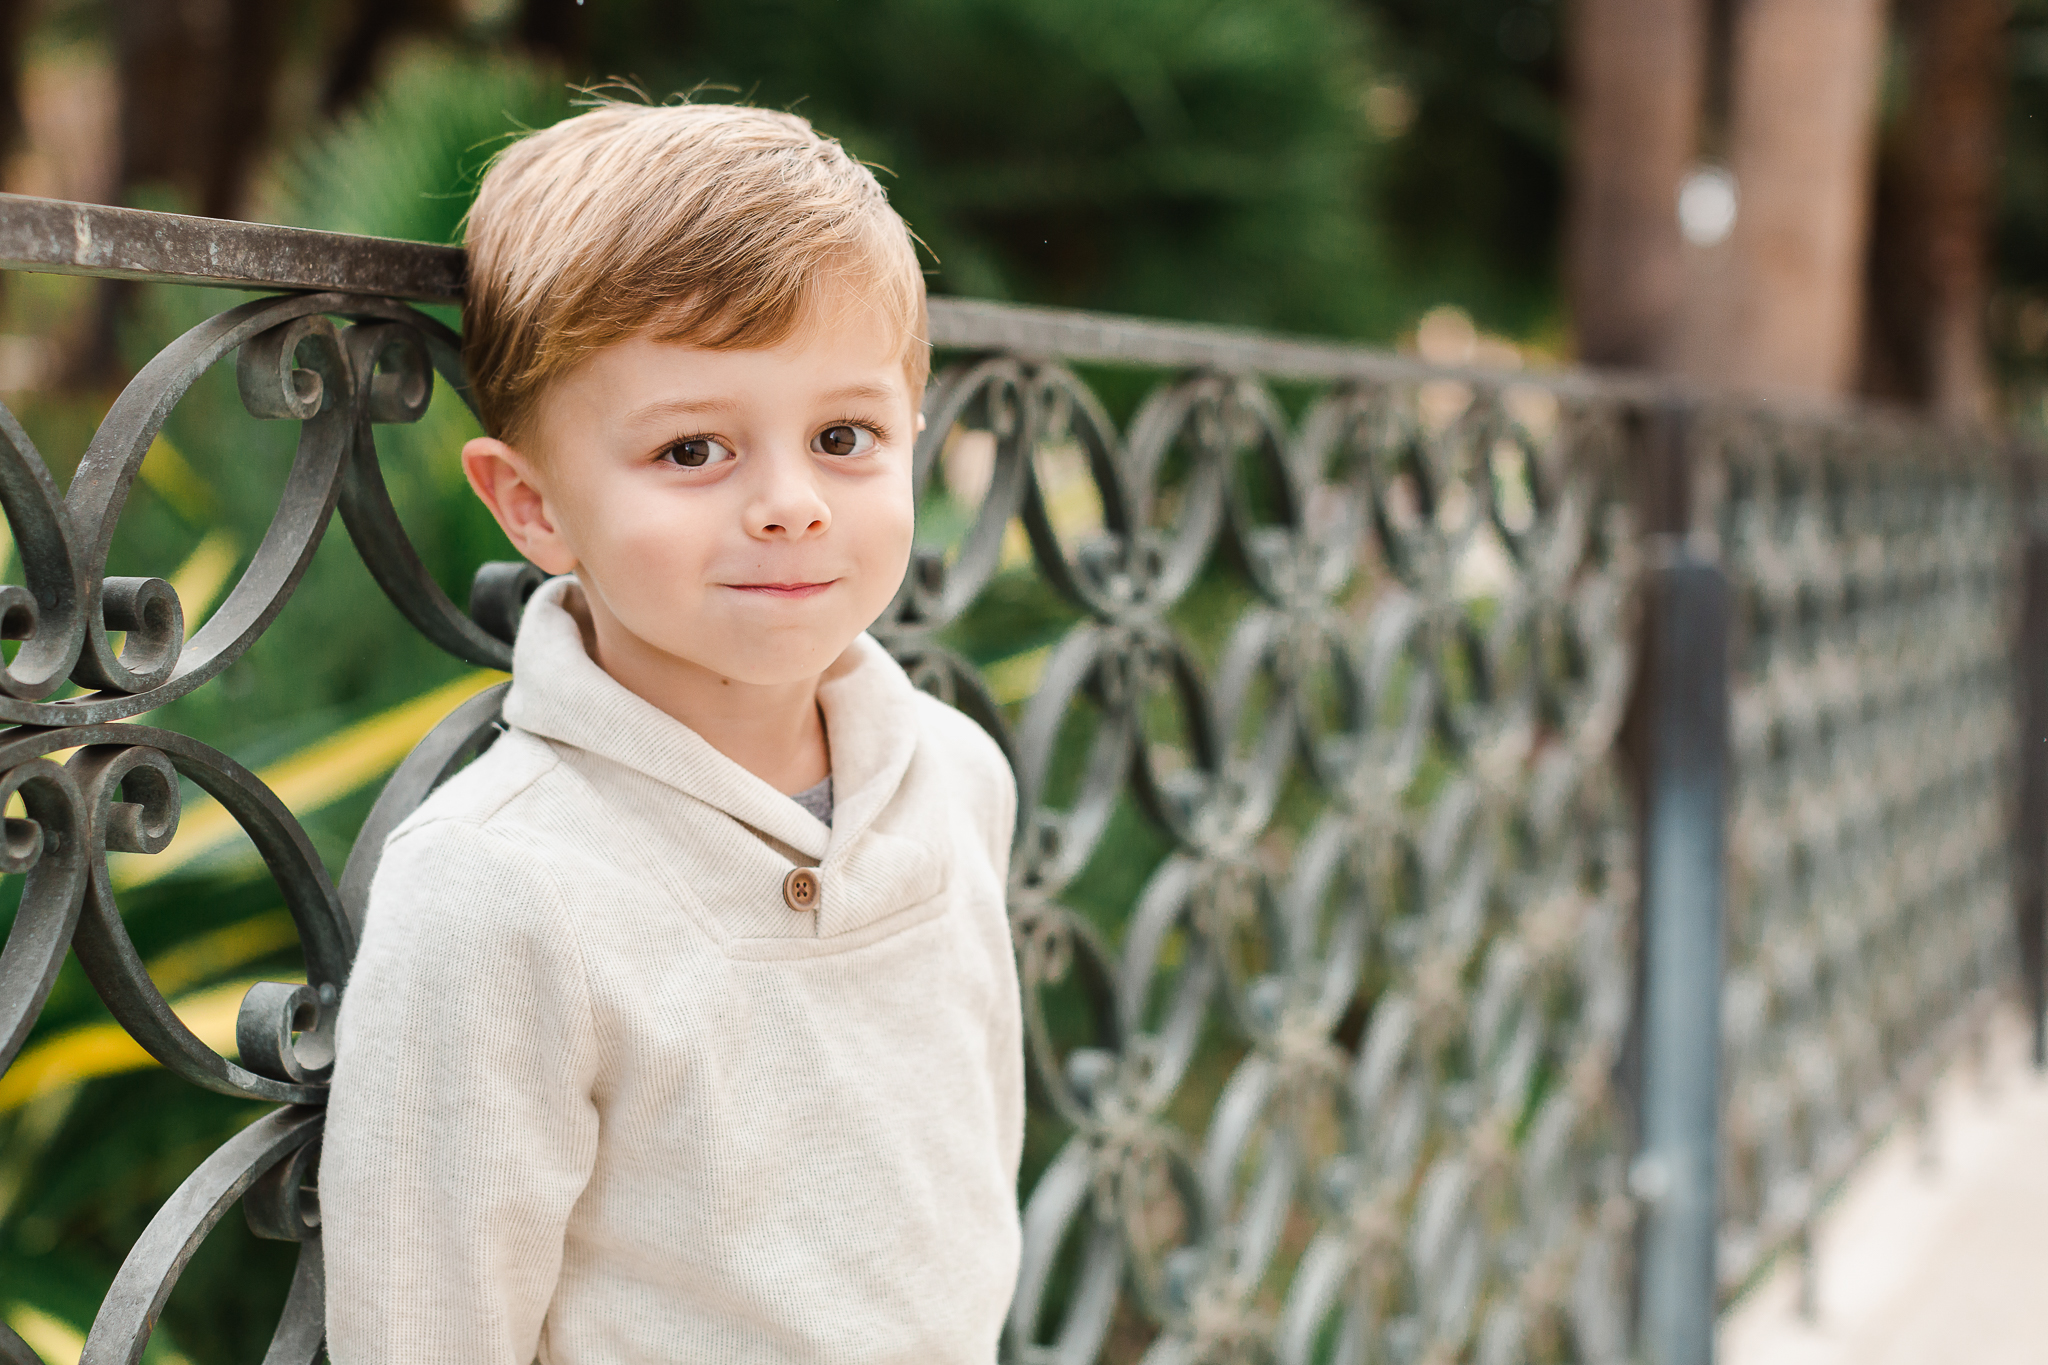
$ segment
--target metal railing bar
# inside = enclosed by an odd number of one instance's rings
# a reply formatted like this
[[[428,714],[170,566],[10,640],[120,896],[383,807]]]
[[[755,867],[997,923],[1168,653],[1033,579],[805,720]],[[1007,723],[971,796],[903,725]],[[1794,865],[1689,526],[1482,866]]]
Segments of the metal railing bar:
[[[930,302],[931,343],[941,349],[998,350],[1071,362],[1246,371],[1274,378],[1306,380],[1356,380],[1411,383],[1448,380],[1497,385],[1507,382],[1616,398],[1664,391],[1664,386],[1578,371],[1517,371],[1439,365],[1360,345],[1316,340],[1206,324],[1161,321],[1121,315],[964,299],[934,298]]]
[[[459,302],[465,269],[465,254],[456,247],[154,212],[6,194],[0,196],[0,269],[242,288],[358,292],[428,302]]]
[[[0,193],[0,269],[260,290],[347,291],[432,303],[460,303],[466,271],[465,253],[458,247]],[[1640,403],[1730,398],[1725,391],[1665,376],[1560,368],[1522,371],[1436,364],[1369,346],[1228,327],[937,296],[930,301],[930,342],[941,349],[1000,350],[1073,362],[1222,370],[1295,380],[1407,383],[1445,380],[1494,387],[1512,383],[1568,396]],[[1793,419],[1904,417],[1879,405],[1783,394],[1751,394],[1748,400]]]
[[[0,193],[0,269],[266,290],[347,291],[439,303],[459,303],[466,271],[465,253],[457,247],[98,205]],[[1614,398],[1664,392],[1663,383],[1577,371],[1531,373],[1435,365],[1365,346],[1221,327],[974,300],[935,298],[930,303],[931,342],[939,348],[1006,351],[1076,361],[1178,368],[1216,368],[1293,379],[1410,382],[1447,379],[1496,385],[1508,381]]]

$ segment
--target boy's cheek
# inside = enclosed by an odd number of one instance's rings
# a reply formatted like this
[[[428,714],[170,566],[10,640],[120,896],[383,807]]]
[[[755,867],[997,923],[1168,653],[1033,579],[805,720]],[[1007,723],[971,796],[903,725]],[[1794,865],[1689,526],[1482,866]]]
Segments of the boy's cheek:
[[[860,511],[852,520],[865,540],[862,556],[863,566],[872,582],[866,586],[871,593],[879,590],[882,599],[876,609],[877,614],[894,593],[908,567],[915,540],[915,512],[906,478],[898,496],[877,500],[877,505]]]
[[[906,562],[914,540],[915,528],[915,509],[910,480],[906,477],[882,506],[876,509],[875,521],[887,528],[885,533],[892,549],[899,551]]]

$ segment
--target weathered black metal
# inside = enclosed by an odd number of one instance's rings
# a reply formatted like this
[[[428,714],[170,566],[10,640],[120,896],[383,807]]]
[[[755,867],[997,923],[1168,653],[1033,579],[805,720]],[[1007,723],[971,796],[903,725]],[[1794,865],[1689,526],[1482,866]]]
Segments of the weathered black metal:
[[[0,194],[0,269],[265,289],[354,292],[428,302],[459,302],[464,274],[464,253],[452,247],[158,213]]]
[[[190,1250],[242,1191],[257,1230],[308,1242],[272,1359],[312,1360],[321,1341],[317,1227],[292,1213],[310,1166],[293,1157],[288,1191],[265,1173],[315,1139],[331,1056],[333,1019],[354,950],[355,924],[294,817],[258,779],[228,757],[174,732],[112,722],[150,710],[207,682],[241,655],[286,604],[338,506],[395,602],[424,633],[464,659],[509,664],[508,606],[531,581],[531,568],[487,574],[494,632],[479,627],[449,603],[414,556],[377,476],[372,424],[416,420],[428,405],[436,366],[464,393],[457,345],[448,331],[394,299],[326,292],[253,300],[198,326],[154,358],[116,399],[61,499],[38,451],[0,408],[0,494],[23,557],[28,587],[0,588],[0,628],[24,643],[0,678],[0,761],[0,795],[21,795],[28,819],[9,822],[0,870],[27,874],[20,911],[0,956],[0,1066],[18,1053],[67,952],[74,952],[115,1019],[164,1066],[206,1089],[297,1105],[279,1142],[244,1151],[266,1128],[258,1124],[192,1175],[136,1246],[93,1328],[86,1360],[137,1359]],[[178,825],[180,775],[216,799],[253,840],[295,920],[307,967],[306,983],[259,983],[247,993],[238,1025],[241,1062],[223,1056],[188,1030],[157,990],[127,934],[105,858],[109,851],[151,854],[166,848]],[[177,596],[163,580],[106,578],[101,567],[129,489],[165,418],[200,373],[234,354],[242,399],[254,416],[301,422],[300,444],[271,525],[237,584],[188,641]],[[120,221],[190,245],[191,224],[130,214]],[[71,700],[44,700],[66,675],[94,691]],[[19,204],[0,201],[0,236],[38,229],[7,217]],[[320,241],[299,238],[296,249],[317,253]],[[396,820],[380,805],[382,832]]]
[[[352,930],[361,933],[370,884],[382,855],[384,840],[444,781],[486,749],[502,731],[500,712],[509,684],[499,684],[483,690],[453,710],[414,749],[386,782],[356,839],[339,884],[339,895]],[[486,565],[486,569],[515,568],[508,565]]]
[[[3,1321],[0,1321],[0,1361],[8,1365],[43,1365],[39,1357],[17,1333]]]
[[[165,1303],[194,1252],[220,1219],[273,1168],[318,1138],[323,1114],[317,1107],[288,1107],[272,1112],[243,1130],[206,1160],[163,1206],[147,1226],[116,1278],[86,1340],[79,1365],[137,1365]],[[315,1303],[293,1302],[274,1339],[314,1350],[293,1358],[293,1365],[313,1365],[320,1344],[302,1318]]]
[[[1721,1286],[1731,1296],[1782,1250],[1812,1247],[1811,1226],[1825,1200],[1890,1125],[1923,1109],[1931,1086],[1965,1043],[1978,1036],[2015,967],[2011,814],[2019,753],[2013,699],[2021,536],[2028,510],[2015,493],[2009,452],[1983,434],[1868,415],[1818,419],[1723,402],[1690,426],[1693,542],[1714,547],[1734,595],[1724,1047]]]
[[[1690,556],[1676,539],[1666,541],[1668,559],[1653,570],[1649,595],[1651,655],[1646,662],[1651,714],[1644,811],[1642,1049],[1638,1152],[1631,1171],[1631,1188],[1645,1206],[1639,1251],[1639,1340],[1646,1365],[1712,1365],[1717,1296],[1719,1071],[1728,676],[1728,591],[1719,567]]]
[[[1024,1262],[1003,1351],[1014,1362],[1096,1360],[1120,1312],[1157,1332],[1146,1365],[1230,1359],[1702,1360],[1715,1300],[1713,1047],[1728,1012],[1731,1178],[1720,1287],[1799,1234],[1813,1202],[1973,1019],[1992,855],[1966,838],[2012,744],[2006,673],[1989,661],[2012,526],[1991,513],[2002,479],[1976,443],[1891,421],[1676,408],[1651,384],[1447,370],[1355,347],[1079,313],[934,299],[932,339],[956,355],[928,391],[914,474],[921,507],[940,507],[877,634],[918,682],[977,718],[1010,754],[1021,790],[1011,900],[1037,1109],[1066,1139],[1024,1203]],[[21,909],[0,956],[0,1071],[22,1048],[66,952],[75,950],[115,1017],[165,1065],[201,1086],[285,1104],[195,1170],[137,1242],[92,1330],[88,1361],[136,1360],[190,1252],[238,1198],[257,1233],[301,1243],[298,1273],[267,1361],[311,1361],[321,1346],[320,1239],[310,1191],[333,1020],[384,836],[499,733],[500,686],[458,707],[387,781],[336,887],[283,803],[231,759],[181,736],[124,722],[216,677],[277,617],[336,510],[377,582],[417,630],[458,659],[504,668],[534,569],[483,565],[464,613],[427,576],[384,489],[372,428],[420,418],[440,376],[467,402],[456,336],[399,300],[459,297],[459,251],[0,196],[0,266],[294,291],[236,306],[165,348],[119,396],[64,495],[17,423],[0,407],[0,494],[27,582],[0,588],[0,632],[22,643],[0,679],[0,788],[26,807],[0,840],[0,872],[26,874]],[[179,774],[217,798],[256,843],[299,927],[309,979],[257,985],[244,999],[232,1061],[179,1024],[128,942],[105,853],[161,851],[177,827]],[[251,414],[301,423],[297,459],[253,565],[190,640],[167,582],[105,577],[106,550],[144,453],[196,377],[231,354]],[[1616,760],[1645,546],[1673,554],[1648,579],[1658,662],[1650,695],[1641,1152],[1624,1126],[1612,1080],[1634,999],[1637,844]],[[1079,620],[985,673],[954,651],[949,633],[1002,575],[1035,575]],[[1121,819],[1137,818],[1171,848],[1109,935],[1071,903]],[[1784,1066],[1789,1049],[1851,1060],[1878,1103],[1836,1112]],[[1165,372],[1121,431],[1068,361]],[[1714,962],[1724,715],[1733,702],[1728,975]],[[1829,743],[1883,726],[1925,745],[1924,776]],[[1630,1342],[1631,1165],[1644,1207],[1641,1342]],[[1968,952],[1930,953],[1925,906],[1964,903]],[[1901,846],[1871,845],[1854,782],[1867,769]],[[1785,879],[1768,835],[1798,823],[1811,885]],[[1811,1151],[1757,1136],[1759,1095],[1792,1130],[1829,1136]],[[1881,1016],[1897,1046],[1873,1061],[1839,1030]],[[1859,864],[1891,868],[1897,894],[1840,895]],[[1322,386],[1291,422],[1265,384],[1283,377]],[[1215,1083],[1197,1134],[1177,1126],[1194,1087]],[[1815,907],[1854,918],[1855,934],[1819,934]],[[1231,601],[1218,639],[1189,624]],[[1825,989],[1799,967],[1832,950]],[[0,1361],[35,1358],[0,1328]],[[49,701],[68,677],[94,690]]]

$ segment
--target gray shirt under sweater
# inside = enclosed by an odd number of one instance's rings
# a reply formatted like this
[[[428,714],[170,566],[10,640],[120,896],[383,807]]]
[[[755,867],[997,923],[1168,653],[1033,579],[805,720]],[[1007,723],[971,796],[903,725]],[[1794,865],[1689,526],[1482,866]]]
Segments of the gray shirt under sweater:
[[[826,826],[832,825],[833,799],[832,779],[829,774],[821,782],[799,793],[791,794],[791,799]]]

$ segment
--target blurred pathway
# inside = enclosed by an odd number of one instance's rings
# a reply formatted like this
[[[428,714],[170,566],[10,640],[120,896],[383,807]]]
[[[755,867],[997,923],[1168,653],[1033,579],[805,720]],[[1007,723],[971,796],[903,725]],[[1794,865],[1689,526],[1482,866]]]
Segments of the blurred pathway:
[[[1869,1157],[1818,1229],[1818,1316],[1808,1323],[1797,1313],[1798,1273],[1790,1258],[1722,1318],[1718,1365],[2024,1365],[2048,1360],[2048,1083],[2025,1062],[2023,1029],[2015,1014],[1998,1016],[1986,1067],[1962,1060],[1943,1081],[1934,1106],[1932,1165],[1923,1164],[1923,1143],[1910,1129],[1895,1133]]]

